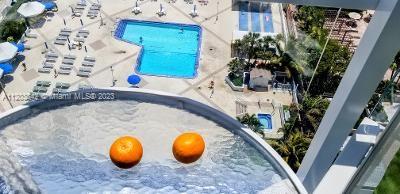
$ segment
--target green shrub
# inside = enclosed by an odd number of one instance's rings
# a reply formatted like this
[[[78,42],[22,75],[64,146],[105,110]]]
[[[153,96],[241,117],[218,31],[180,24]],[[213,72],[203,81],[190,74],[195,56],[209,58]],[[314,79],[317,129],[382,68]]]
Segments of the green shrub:
[[[230,73],[228,76],[231,82],[236,86],[237,86],[241,87],[243,84],[243,74],[238,74]]]
[[[8,39],[19,40],[22,36],[26,29],[25,20],[21,19],[17,20],[11,20],[3,21],[0,25],[1,25],[0,30],[0,39],[3,41],[7,41]]]

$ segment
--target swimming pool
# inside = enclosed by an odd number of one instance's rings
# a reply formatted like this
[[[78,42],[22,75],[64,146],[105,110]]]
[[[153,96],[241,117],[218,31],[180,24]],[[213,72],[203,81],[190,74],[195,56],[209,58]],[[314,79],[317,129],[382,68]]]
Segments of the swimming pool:
[[[267,113],[261,113],[257,114],[258,119],[261,124],[263,129],[267,131],[272,131],[272,126],[273,128],[272,121],[272,115]]]
[[[245,2],[241,1],[238,6],[239,8],[239,31],[248,31],[260,33],[260,32],[273,33],[274,33],[273,20],[271,6],[272,5],[268,3],[250,2]],[[249,29],[249,23],[248,18],[250,13],[250,23],[251,25]]]
[[[136,63],[136,71],[141,74],[168,77],[189,78],[193,78],[197,75],[198,59],[200,53],[201,35],[201,27],[197,25],[158,22],[131,20],[121,20],[119,23],[115,33],[116,38],[141,46],[142,48]]]
[[[250,3],[251,21],[252,28],[252,32],[261,32],[260,15],[260,3],[256,2],[252,2],[253,3]]]
[[[240,1],[239,4],[239,30],[242,31],[248,31],[248,9],[249,3],[247,2]]]
[[[272,5],[263,3],[262,5],[263,15],[264,32],[274,32],[273,24],[272,19],[272,13],[271,6]]]

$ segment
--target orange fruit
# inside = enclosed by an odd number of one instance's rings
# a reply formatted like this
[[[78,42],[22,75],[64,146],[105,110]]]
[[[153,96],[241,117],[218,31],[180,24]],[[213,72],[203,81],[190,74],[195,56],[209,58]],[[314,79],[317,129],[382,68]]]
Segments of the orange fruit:
[[[205,143],[202,137],[202,136],[197,133],[183,133],[176,138],[173,144],[173,148],[172,149],[174,157],[179,161],[186,164],[194,162],[198,160],[202,155],[204,151],[205,147]]]
[[[132,167],[139,163],[142,157],[143,153],[143,149],[141,144],[139,140],[134,137],[128,136],[123,136],[125,137],[121,137],[114,141],[110,148],[110,152],[109,152],[111,160],[115,165],[121,168],[127,169]]]

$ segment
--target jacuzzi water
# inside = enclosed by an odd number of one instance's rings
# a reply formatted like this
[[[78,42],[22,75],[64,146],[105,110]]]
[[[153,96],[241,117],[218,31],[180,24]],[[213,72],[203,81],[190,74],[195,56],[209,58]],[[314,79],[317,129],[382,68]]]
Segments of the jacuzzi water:
[[[206,118],[172,107],[142,102],[117,100],[119,101],[93,102],[62,107],[44,112],[40,111],[1,129],[0,140],[0,180],[14,180],[13,185],[24,184],[20,187],[37,187],[42,193],[85,193],[92,192],[101,193],[105,192],[140,193],[253,193],[261,191],[271,193],[294,192],[293,186],[284,175],[280,175],[267,158],[240,137],[221,127]],[[132,135],[140,139],[144,149],[144,154],[141,162],[136,166],[127,170],[120,169],[113,165],[108,156],[109,147],[115,139],[124,135]],[[179,163],[174,159],[171,150],[172,143],[176,136],[185,131],[195,131],[202,135],[206,143],[206,149],[201,159],[193,164],[187,165]],[[9,190],[8,186],[1,184],[1,188]]]

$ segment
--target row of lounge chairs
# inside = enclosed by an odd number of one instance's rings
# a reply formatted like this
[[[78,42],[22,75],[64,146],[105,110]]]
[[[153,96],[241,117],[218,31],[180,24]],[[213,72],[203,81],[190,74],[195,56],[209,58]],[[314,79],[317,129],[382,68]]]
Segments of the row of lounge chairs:
[[[86,7],[87,6],[85,0],[84,2],[80,1],[79,1],[74,8],[72,7],[71,6],[72,10],[72,16],[75,17],[81,17],[83,13],[83,12]]]
[[[37,81],[35,86],[33,88],[31,95],[42,95],[46,93],[51,85],[51,82],[49,81]],[[55,88],[53,88],[52,93],[66,93],[70,87],[71,86],[69,83],[57,82],[55,86]]]
[[[37,81],[35,86],[34,86],[32,90],[31,95],[40,95],[46,93],[48,91],[48,87],[50,87],[51,83],[50,81]]]
[[[69,43],[69,36],[71,35],[72,31],[72,29],[68,28],[63,28],[62,30],[61,28],[59,35],[57,36],[55,42],[54,40],[54,44],[59,45],[65,45],[68,40]]]
[[[38,72],[43,73],[50,73],[51,71],[54,67],[54,62],[55,64],[58,58],[58,54],[52,51],[50,51],[45,54],[45,58],[42,64],[41,68],[38,69]]]
[[[31,95],[32,96],[41,96],[45,94],[49,89],[51,85],[51,83],[50,81],[46,81],[38,80],[32,90]],[[65,93],[68,92],[68,91],[71,86],[71,84],[69,83],[61,82],[57,82],[52,90],[52,93],[55,94]],[[86,89],[92,89],[93,87],[93,86],[86,84],[79,84],[78,88],[79,90]]]
[[[92,19],[96,18],[100,11],[101,6],[102,5],[96,3],[92,4],[88,11],[87,16],[88,17]]]
[[[83,60],[82,65],[78,70],[78,71],[77,75],[83,77],[89,77],[92,71],[92,67],[95,65],[96,59],[94,57],[86,56]]]
[[[74,55],[65,55],[62,61],[62,63],[59,68],[58,74],[63,75],[69,75],[71,73],[73,66],[74,62],[75,64],[76,56]]]

